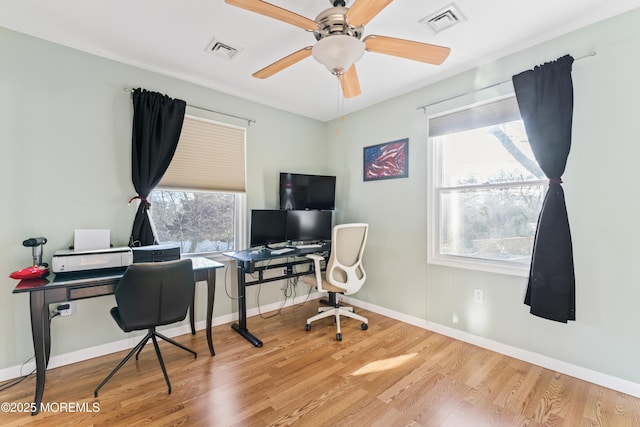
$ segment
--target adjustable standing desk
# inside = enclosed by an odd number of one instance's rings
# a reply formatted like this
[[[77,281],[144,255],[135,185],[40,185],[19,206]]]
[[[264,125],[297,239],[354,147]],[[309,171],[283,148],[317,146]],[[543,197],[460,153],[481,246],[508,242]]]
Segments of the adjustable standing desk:
[[[298,258],[311,253],[326,252],[330,251],[330,243],[326,243],[319,248],[295,248],[291,251],[284,253],[274,253],[267,250],[247,250],[223,253],[225,255],[237,261],[237,271],[238,305],[239,321],[230,325],[234,330],[258,348],[264,343],[251,333],[247,327],[246,302],[246,287],[259,284],[287,279],[312,274],[312,260]],[[274,277],[264,278],[264,271],[272,269],[286,269],[286,273],[281,274]],[[308,268],[303,271],[295,272],[293,266],[308,264]],[[246,274],[256,274],[258,279],[246,281]],[[283,259],[287,260],[274,263],[270,261]]]
[[[51,322],[49,315],[49,304],[83,299],[113,294],[116,286],[127,267],[121,269],[98,272],[86,272],[75,275],[67,274],[51,279],[39,279],[21,280],[12,292],[19,293],[30,292],[30,314],[36,366],[36,390],[32,415],[36,415],[39,411],[41,405],[45,383],[45,375],[50,356],[51,340],[50,328]],[[211,329],[215,290],[215,270],[224,266],[220,263],[201,257],[193,257],[192,261],[195,281],[206,281],[208,290],[207,302],[206,335],[211,356],[215,355],[212,340]],[[192,334],[195,334],[195,318],[194,311],[195,301],[192,301],[190,309],[190,323]]]

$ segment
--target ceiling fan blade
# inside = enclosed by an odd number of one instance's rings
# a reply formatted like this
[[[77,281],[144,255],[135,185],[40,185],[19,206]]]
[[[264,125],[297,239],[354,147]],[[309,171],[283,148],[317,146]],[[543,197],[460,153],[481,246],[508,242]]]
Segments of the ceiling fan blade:
[[[409,59],[436,65],[441,65],[448,56],[450,52],[450,48],[430,44],[384,36],[370,35],[364,38],[366,50],[373,52],[396,56]]]
[[[225,0],[226,3],[235,6],[254,12],[294,25],[308,31],[312,31],[317,29],[317,23],[314,21],[290,11],[260,0]]]
[[[351,98],[360,95],[361,91],[357,74],[355,64],[352,64],[345,74],[340,75],[339,79],[343,92],[344,98]]]
[[[253,77],[264,79],[270,77],[280,71],[312,55],[312,46],[308,46],[287,56],[254,73]]]
[[[365,25],[388,5],[393,0],[356,0],[347,12],[347,18],[350,25],[357,27],[363,25]]]

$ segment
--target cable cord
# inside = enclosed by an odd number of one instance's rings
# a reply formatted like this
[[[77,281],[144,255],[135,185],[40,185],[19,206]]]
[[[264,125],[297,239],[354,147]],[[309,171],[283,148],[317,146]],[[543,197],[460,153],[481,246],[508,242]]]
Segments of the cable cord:
[[[280,315],[281,313],[282,308],[286,305],[286,302],[288,298],[285,293],[285,298],[280,306],[274,314],[267,316],[264,315],[261,310],[260,299],[260,294],[262,286],[262,284],[259,284],[257,293],[256,294],[256,303],[258,310],[259,316],[263,319],[268,319]]]
[[[264,316],[261,310],[260,299],[260,295],[262,287],[262,283],[259,283],[258,290],[256,294],[256,303],[258,310],[259,316],[263,319],[268,319],[280,315],[282,309],[286,304],[288,297],[286,291],[283,292],[285,297],[282,303],[275,313],[269,316]],[[287,288],[289,283],[291,279],[286,279],[285,289]],[[265,264],[266,267],[272,262],[270,261]],[[254,275],[250,275],[255,279],[258,279]],[[287,256],[287,261],[289,258]]]
[[[259,315],[261,318],[266,319],[279,315],[286,304],[288,299],[291,298],[294,302],[297,295],[296,289],[300,281],[299,277],[285,279],[286,283],[281,289],[285,298],[280,306],[275,313],[269,316],[265,316],[261,311],[260,296],[262,286],[262,282],[258,286],[258,290],[256,294],[256,303]],[[225,267],[224,282],[225,293],[229,299],[238,301],[239,297],[233,297],[230,293],[228,287],[229,277],[229,265],[232,263],[227,263]],[[306,298],[298,305],[304,305],[309,299],[314,286],[309,285],[309,289]],[[254,279],[259,279],[255,272],[249,275]],[[269,261],[265,264],[262,265],[267,268],[273,261]]]
[[[260,297],[260,293],[262,286],[262,284],[259,285],[257,294],[256,295],[256,304],[258,308],[259,316],[264,319],[268,319],[280,315],[282,310],[285,306],[289,298],[291,298],[293,303],[295,303],[295,299],[297,295],[297,287],[300,282],[300,277],[293,277],[295,278],[286,279],[286,283],[281,289],[283,293],[284,299],[282,303],[275,313],[269,316],[265,316],[261,311]],[[299,305],[301,306],[308,302],[312,292],[315,286],[309,285],[306,297],[303,301],[294,305]]]
[[[4,383],[0,385],[0,391],[4,391],[20,383],[26,379],[31,376],[36,372],[35,368],[28,374],[22,374],[22,370],[27,363],[35,358],[35,356],[31,356],[25,361],[21,364],[20,371],[20,376],[16,378],[8,380]]]
[[[0,391],[4,391],[20,383],[26,379],[31,376],[36,372],[35,367],[29,374],[22,374],[22,370],[27,363],[35,358],[35,356],[31,356],[21,364],[20,371],[20,376],[16,378],[8,380],[4,383],[0,385]],[[58,310],[52,310],[49,315],[49,321],[56,317],[61,315]]]
[[[233,297],[230,293],[227,286],[228,280],[229,264],[230,266],[231,262],[227,262],[225,267],[224,282],[224,286],[225,292],[228,298],[232,300],[237,300],[240,298],[238,297]]]

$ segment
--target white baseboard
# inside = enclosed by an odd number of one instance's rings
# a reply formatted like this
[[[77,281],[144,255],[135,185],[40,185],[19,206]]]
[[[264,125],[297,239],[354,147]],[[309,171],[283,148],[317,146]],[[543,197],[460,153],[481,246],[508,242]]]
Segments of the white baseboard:
[[[640,397],[640,384],[582,367],[526,350],[511,346],[436,323],[424,320],[348,297],[343,297],[344,301],[385,316],[419,327],[511,357],[595,384],[636,397]]]
[[[343,301],[388,317],[502,354],[608,388],[640,398],[640,384],[622,379],[572,364],[475,335],[433,322],[428,321],[361,301],[350,297],[343,297]],[[59,367],[124,350],[133,348],[140,337],[132,337],[121,340],[51,357],[49,368]],[[324,295],[316,292],[308,296],[304,295],[298,297],[294,300],[287,300],[284,306],[279,302],[247,310],[247,316],[251,317],[266,312],[320,298]],[[0,370],[0,381],[17,378],[30,372],[35,369],[35,362],[29,362],[21,366],[16,366]],[[190,332],[189,324],[163,330],[163,334],[169,337],[174,337],[186,334]],[[213,326],[234,322],[238,317],[237,312],[213,318]],[[206,321],[200,321],[195,324],[197,330],[203,330],[206,325]]]
[[[54,356],[51,357],[48,366],[49,369],[67,365],[124,350],[132,349],[144,335],[140,334],[125,339]],[[309,295],[305,295],[299,296],[294,299],[288,299],[284,305],[281,302],[265,305],[259,308],[255,308],[247,310],[247,317],[255,316],[265,312],[276,310],[282,307],[287,307],[304,302],[306,300],[311,300],[320,298],[323,294],[317,292]],[[35,361],[31,360],[22,365],[6,368],[0,370],[0,382],[20,377],[27,374],[35,370]],[[190,333],[190,325],[182,325],[176,327],[165,329],[159,332],[171,338]],[[212,320],[212,326],[229,323],[238,320],[238,313],[214,317]],[[202,320],[195,323],[195,327],[197,331],[205,329],[206,325],[206,321]]]

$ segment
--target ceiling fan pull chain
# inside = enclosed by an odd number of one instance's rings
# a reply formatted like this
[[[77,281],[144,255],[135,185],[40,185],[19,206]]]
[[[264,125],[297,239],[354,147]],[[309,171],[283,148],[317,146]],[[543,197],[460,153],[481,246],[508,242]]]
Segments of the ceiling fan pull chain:
[[[345,99],[344,95],[341,90],[339,90],[340,94],[341,104],[341,109],[340,114],[341,120],[343,123],[345,119],[344,115],[345,109],[344,104],[345,106]]]
[[[343,109],[341,109],[341,97],[340,99],[341,91],[341,86],[339,78],[336,79],[337,85],[336,97],[337,105],[337,110],[338,116],[341,116],[343,111]]]
[[[344,121],[344,97],[341,97],[342,93],[340,80],[338,76],[336,76],[337,78],[337,90],[336,94],[337,108],[337,112],[339,117],[341,117],[341,121]],[[336,134],[340,134],[340,126],[336,127]]]

